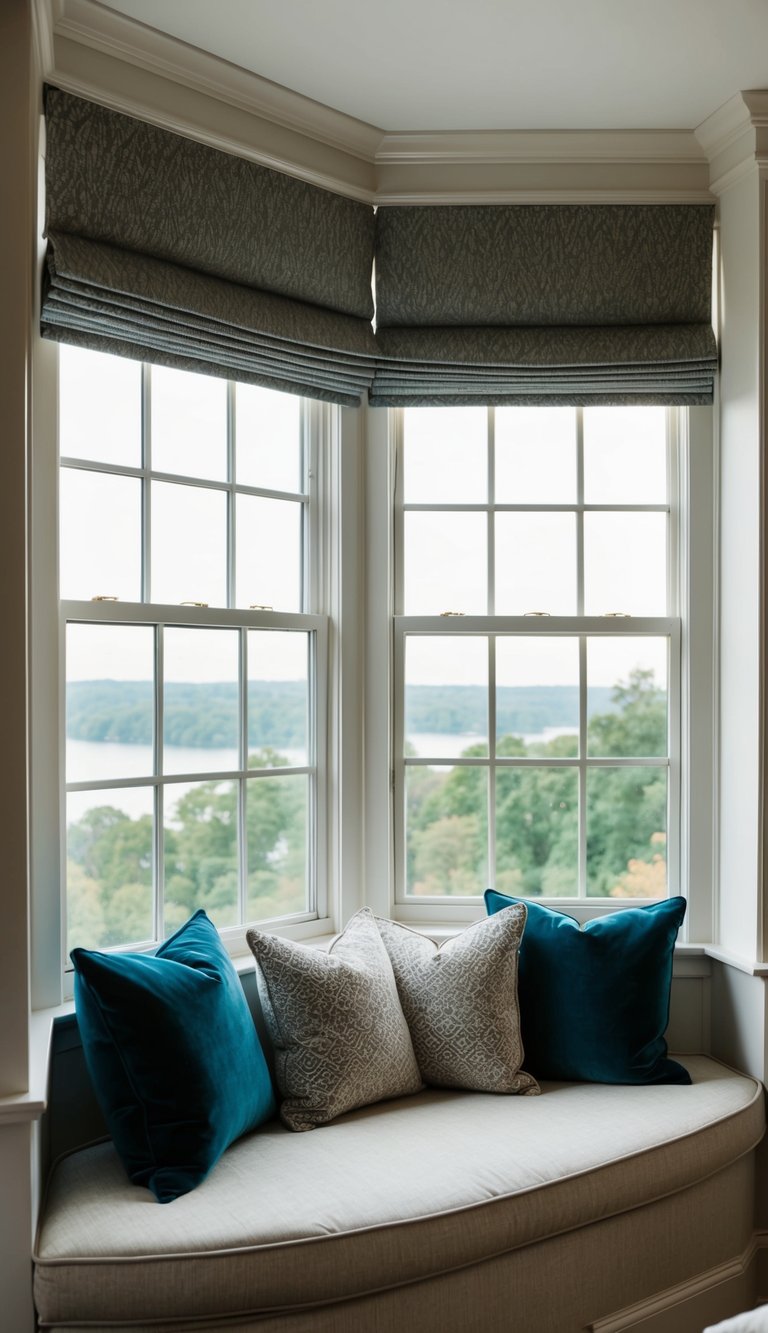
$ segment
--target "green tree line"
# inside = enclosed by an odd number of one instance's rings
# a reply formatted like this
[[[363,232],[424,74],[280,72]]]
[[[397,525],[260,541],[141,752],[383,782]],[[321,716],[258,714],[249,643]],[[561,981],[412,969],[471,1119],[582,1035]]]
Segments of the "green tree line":
[[[68,737],[83,741],[151,745],[153,737],[153,685],[151,681],[122,681],[101,680],[69,682],[67,687],[66,728]],[[163,717],[165,742],[170,745],[200,748],[225,748],[236,744],[238,721],[238,692],[236,683],[226,682],[200,684],[171,682],[165,686]],[[306,743],[306,685],[300,681],[248,681],[248,745],[296,748]]]

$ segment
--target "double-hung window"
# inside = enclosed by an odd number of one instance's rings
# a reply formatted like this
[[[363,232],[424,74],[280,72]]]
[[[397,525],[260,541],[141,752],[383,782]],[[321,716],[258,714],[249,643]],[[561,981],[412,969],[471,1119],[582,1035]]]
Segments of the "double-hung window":
[[[324,914],[326,623],[318,592],[317,407],[291,395],[63,345],[59,356],[60,570],[65,701],[64,710],[66,946],[143,946],[170,934],[199,907],[226,933],[250,921],[305,923]]]
[[[680,626],[677,601],[678,410],[659,407],[508,407],[408,408],[392,414],[395,454],[394,780],[395,896],[400,915],[419,917],[449,904],[476,901],[487,885],[515,895],[581,902],[593,908],[606,900],[646,900],[677,891],[680,881]]]

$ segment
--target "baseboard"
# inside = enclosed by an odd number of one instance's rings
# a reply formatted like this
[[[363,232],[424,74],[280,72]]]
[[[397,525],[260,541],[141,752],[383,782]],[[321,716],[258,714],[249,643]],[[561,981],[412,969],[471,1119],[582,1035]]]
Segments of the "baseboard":
[[[768,1232],[754,1233],[750,1244],[742,1255],[653,1296],[598,1320],[587,1326],[588,1333],[622,1333],[636,1329],[643,1333],[699,1333],[708,1325],[754,1307],[760,1300],[768,1298]]]

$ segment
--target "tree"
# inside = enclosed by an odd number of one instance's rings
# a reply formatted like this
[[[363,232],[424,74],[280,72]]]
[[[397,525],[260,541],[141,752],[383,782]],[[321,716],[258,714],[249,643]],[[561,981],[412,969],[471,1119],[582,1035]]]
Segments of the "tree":
[[[530,765],[496,769],[496,883],[503,890],[527,895],[566,896],[576,893],[578,856],[578,787],[575,769],[563,765]],[[476,893],[484,875],[487,839],[487,781],[485,769],[460,766],[446,771],[419,767],[408,768],[408,882],[412,892],[422,893]],[[629,765],[590,767],[587,784],[587,857],[590,894],[607,895],[647,887],[661,885],[665,871],[663,848],[667,795],[666,768]],[[589,754],[601,758],[642,758],[666,754],[666,700],[651,671],[637,669],[612,689],[609,709],[589,719],[587,741]],[[577,737],[566,733],[527,745],[518,734],[500,737],[497,756],[551,760],[574,757],[578,751]],[[483,755],[483,748],[475,745],[464,752],[467,757]]]

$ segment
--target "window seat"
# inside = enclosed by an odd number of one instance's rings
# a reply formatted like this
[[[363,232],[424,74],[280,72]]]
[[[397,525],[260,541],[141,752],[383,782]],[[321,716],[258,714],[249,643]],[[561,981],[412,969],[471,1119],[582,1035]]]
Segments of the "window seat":
[[[109,1141],[73,1151],[54,1167],[43,1207],[35,1254],[35,1298],[42,1330],[130,1329],[137,1333],[225,1329],[266,1333],[385,1333],[410,1326],[422,1333],[519,1328],[527,1333],[563,1333],[593,1327],[614,1313],[695,1278],[745,1253],[753,1232],[754,1150],[765,1130],[762,1086],[705,1056],[684,1056],[693,1085],[640,1087],[544,1083],[541,1097],[527,1098],[434,1090],[354,1111],[311,1133],[291,1133],[275,1120],[233,1145],[198,1189],[165,1206],[129,1182]],[[702,1328],[680,1314],[679,1333]]]

